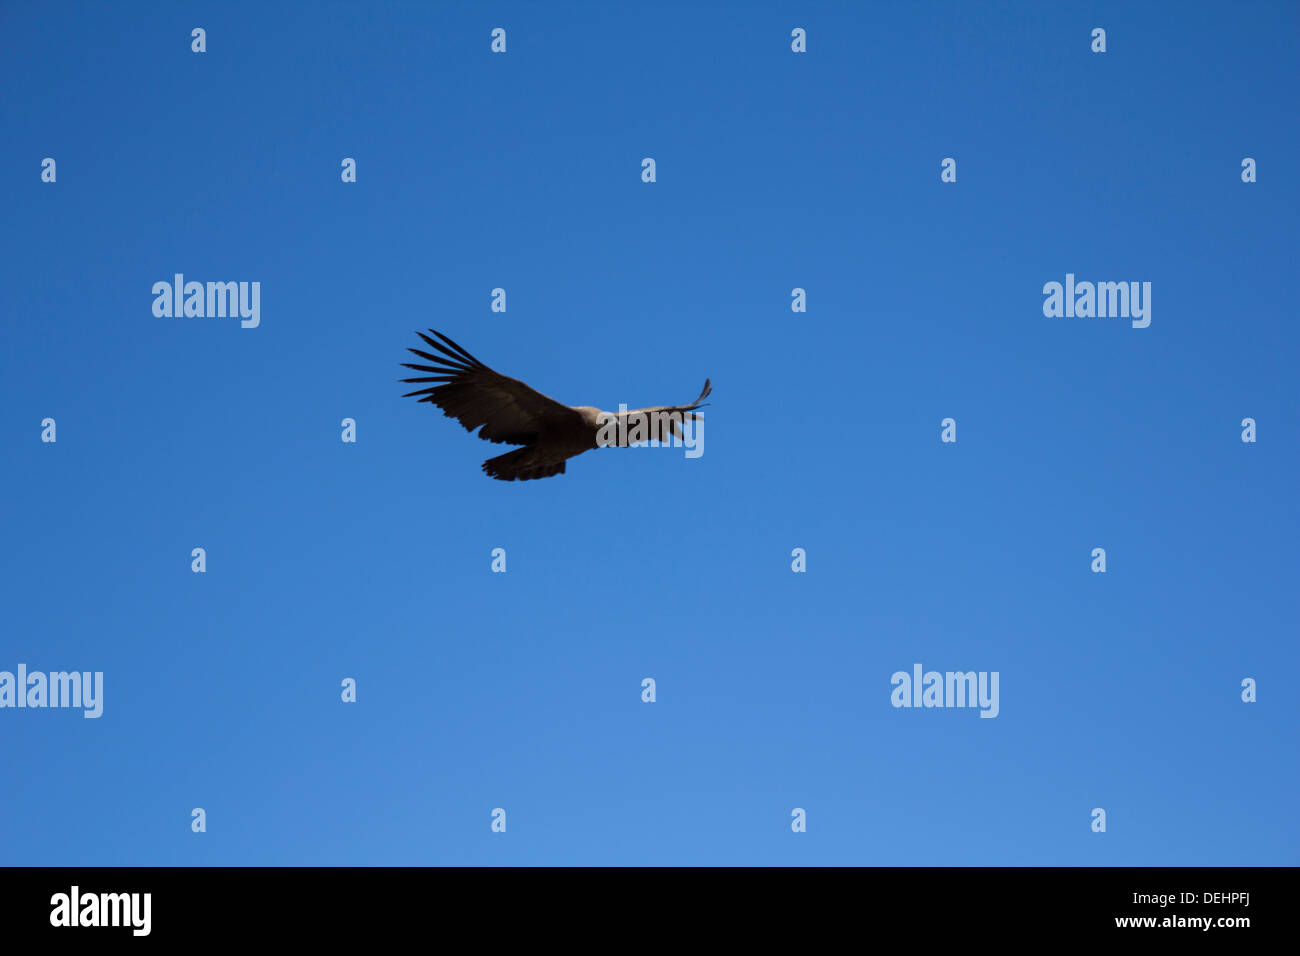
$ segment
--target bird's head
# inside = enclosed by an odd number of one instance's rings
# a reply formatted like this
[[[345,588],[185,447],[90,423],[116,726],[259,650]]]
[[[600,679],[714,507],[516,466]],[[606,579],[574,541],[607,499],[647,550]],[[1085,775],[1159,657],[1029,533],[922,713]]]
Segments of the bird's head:
[[[598,408],[590,406],[574,406],[574,410],[580,414],[587,425],[597,429],[605,425],[607,421],[614,417],[612,413],[605,412]]]

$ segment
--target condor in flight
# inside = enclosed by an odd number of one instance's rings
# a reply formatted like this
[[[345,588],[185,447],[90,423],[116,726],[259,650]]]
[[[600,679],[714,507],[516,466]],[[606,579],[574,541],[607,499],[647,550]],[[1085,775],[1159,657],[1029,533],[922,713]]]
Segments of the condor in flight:
[[[469,432],[481,427],[479,437],[491,442],[525,446],[483,462],[482,470],[492,478],[506,481],[540,479],[565,472],[567,459],[605,444],[625,446],[645,439],[670,440],[670,434],[682,439],[682,423],[703,417],[693,414],[712,390],[707,378],[699,398],[685,406],[661,406],[611,413],[589,406],[567,406],[539,393],[521,381],[500,374],[484,365],[445,335],[429,330],[439,341],[417,331],[417,335],[436,352],[408,349],[430,364],[401,364],[425,375],[400,380],[407,383],[434,383],[402,397],[416,396],[441,408],[446,416],[457,419]]]

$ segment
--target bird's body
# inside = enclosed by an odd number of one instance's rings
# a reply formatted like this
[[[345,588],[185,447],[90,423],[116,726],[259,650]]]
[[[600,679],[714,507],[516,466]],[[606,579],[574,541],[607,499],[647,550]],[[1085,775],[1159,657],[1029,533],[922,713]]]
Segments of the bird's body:
[[[434,383],[402,397],[421,396],[420,400],[434,404],[470,431],[480,428],[479,437],[489,441],[524,446],[483,462],[482,469],[491,477],[506,481],[539,479],[565,473],[566,460],[603,444],[627,446],[630,422],[649,419],[651,425],[643,437],[667,439],[672,433],[681,438],[681,425],[700,417],[694,413],[712,389],[708,379],[696,402],[682,406],[665,406],[609,413],[591,406],[567,406],[536,391],[520,381],[494,372],[442,333],[429,330],[439,341],[416,332],[437,354],[413,348],[408,350],[431,364],[402,364],[426,375],[401,380],[408,383]]]

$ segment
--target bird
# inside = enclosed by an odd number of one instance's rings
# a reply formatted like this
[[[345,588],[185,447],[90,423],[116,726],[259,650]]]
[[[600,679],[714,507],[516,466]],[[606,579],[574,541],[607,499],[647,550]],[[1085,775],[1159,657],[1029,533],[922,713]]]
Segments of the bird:
[[[651,440],[669,441],[670,434],[683,439],[682,425],[704,418],[696,413],[713,389],[708,378],[698,398],[688,405],[660,406],[611,413],[592,406],[568,406],[540,393],[523,382],[492,370],[444,334],[429,328],[431,336],[417,330],[416,334],[434,351],[407,348],[429,364],[401,363],[403,367],[425,374],[399,380],[426,386],[401,397],[420,396],[419,401],[432,403],[471,432],[479,428],[478,437],[491,442],[524,446],[483,462],[482,469],[490,478],[505,481],[528,481],[566,473],[566,460],[603,445],[625,447],[635,442]]]

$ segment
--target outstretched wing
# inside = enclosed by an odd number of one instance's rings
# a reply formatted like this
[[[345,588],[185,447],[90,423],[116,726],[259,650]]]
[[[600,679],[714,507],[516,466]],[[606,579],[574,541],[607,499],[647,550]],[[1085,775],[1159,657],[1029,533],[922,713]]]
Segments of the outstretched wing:
[[[478,437],[497,443],[524,445],[534,442],[547,424],[572,427],[583,422],[579,412],[536,391],[519,380],[502,375],[484,365],[445,335],[430,329],[437,341],[422,333],[415,333],[436,352],[408,349],[430,364],[401,363],[406,367],[426,374],[420,377],[402,379],[407,383],[437,383],[402,396],[416,396],[441,408],[446,416],[454,418],[470,431],[482,426]]]
[[[707,378],[700,395],[690,404],[678,406],[658,406],[631,410],[616,414],[615,418],[622,419],[621,427],[630,431],[635,429],[638,421],[644,422],[647,429],[644,433],[647,438],[663,442],[670,441],[672,436],[684,438],[681,428],[686,423],[704,416],[694,414],[694,410],[707,404],[703,401],[712,391],[710,380]],[[617,434],[627,434],[621,431]]]

